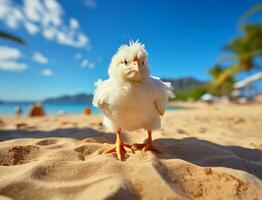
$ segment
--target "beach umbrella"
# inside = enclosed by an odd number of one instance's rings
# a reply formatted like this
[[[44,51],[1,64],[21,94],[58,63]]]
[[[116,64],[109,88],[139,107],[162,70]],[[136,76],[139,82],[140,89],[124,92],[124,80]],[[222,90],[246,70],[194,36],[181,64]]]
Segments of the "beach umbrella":
[[[210,101],[214,100],[214,96],[209,93],[207,93],[205,94],[201,97],[202,102],[203,101]]]

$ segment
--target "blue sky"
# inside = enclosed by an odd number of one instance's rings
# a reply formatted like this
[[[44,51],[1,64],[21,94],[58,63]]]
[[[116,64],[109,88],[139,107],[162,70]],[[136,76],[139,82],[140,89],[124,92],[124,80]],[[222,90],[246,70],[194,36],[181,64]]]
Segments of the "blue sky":
[[[140,0],[73,0],[63,0],[52,3],[47,1],[29,0],[18,1],[0,0],[0,29],[18,35],[27,41],[27,45],[23,46],[9,41],[0,40],[0,52],[10,52],[1,55],[7,55],[10,60],[2,60],[0,55],[0,91],[0,99],[7,100],[39,100],[52,96],[58,96],[64,94],[91,93],[94,88],[94,83],[98,78],[107,79],[107,68],[112,56],[120,45],[129,41],[139,39],[146,47],[149,53],[149,62],[152,75],[169,78],[179,78],[187,76],[192,76],[202,80],[209,80],[208,69],[217,62],[218,58],[222,53],[221,48],[234,37],[242,33],[237,25],[240,16],[259,1],[255,0],[241,0],[235,1],[221,0],[217,1],[203,0],[146,1]],[[257,20],[255,15],[253,20]]]

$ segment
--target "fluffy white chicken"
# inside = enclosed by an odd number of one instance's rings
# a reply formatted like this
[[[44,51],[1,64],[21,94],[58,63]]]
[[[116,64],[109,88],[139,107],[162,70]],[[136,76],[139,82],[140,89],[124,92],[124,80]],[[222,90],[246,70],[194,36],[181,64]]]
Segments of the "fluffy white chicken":
[[[100,80],[96,82],[96,87],[93,100],[93,105],[101,109],[104,114],[104,125],[112,131],[116,131],[117,136],[115,145],[104,152],[107,153],[116,152],[118,159],[122,161],[125,157],[126,153],[125,147],[131,148],[133,145],[137,148],[143,148],[145,151],[150,150],[161,153],[159,149],[153,146],[151,134],[153,130],[160,128],[160,117],[164,114],[166,106],[168,102],[168,98],[174,96],[171,86],[154,77],[150,77],[149,72],[147,58],[148,55],[143,44],[131,41],[128,45],[122,45],[112,59],[108,71],[109,79],[104,81]],[[121,135],[122,130],[132,131],[143,128],[148,131],[148,137],[143,144],[128,145],[123,143]]]

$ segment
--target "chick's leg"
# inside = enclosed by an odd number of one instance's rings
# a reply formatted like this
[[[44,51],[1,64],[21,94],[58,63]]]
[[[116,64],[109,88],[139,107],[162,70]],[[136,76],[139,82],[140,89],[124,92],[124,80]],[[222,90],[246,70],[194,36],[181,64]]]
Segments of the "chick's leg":
[[[144,149],[142,150],[146,151],[150,150],[160,154],[163,152],[158,148],[153,145],[152,136],[152,131],[148,130],[147,129],[148,134],[148,138],[146,139],[144,143],[140,144],[138,143],[131,145],[138,149]]]
[[[130,145],[126,144],[124,144],[122,138],[122,134],[121,136],[122,132],[120,128],[118,130],[117,128],[116,138],[116,142],[114,146],[106,150],[104,153],[111,153],[116,152],[117,158],[120,160],[124,160],[125,156],[128,156],[127,153],[125,149],[125,147],[130,148],[132,152],[133,152],[133,151]]]

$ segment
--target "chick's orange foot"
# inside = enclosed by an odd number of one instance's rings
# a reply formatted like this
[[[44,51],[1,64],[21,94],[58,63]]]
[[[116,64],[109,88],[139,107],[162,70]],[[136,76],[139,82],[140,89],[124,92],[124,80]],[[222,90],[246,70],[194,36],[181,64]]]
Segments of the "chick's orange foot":
[[[120,160],[122,161],[123,160],[127,158],[128,157],[130,156],[128,154],[126,148],[129,148],[133,154],[134,152],[131,146],[131,145],[126,144],[122,143],[115,143],[117,144],[113,145],[113,147],[111,147],[105,150],[104,153],[116,153],[116,157]]]
[[[118,159],[122,161],[123,160],[128,157],[128,156],[127,152],[125,148],[129,148],[132,152],[133,154],[134,152],[131,146],[132,145],[124,144],[121,136],[121,129],[117,129],[116,140],[116,142],[114,146],[109,148],[110,149],[108,149],[103,153],[111,153],[116,152],[116,155]]]
[[[160,154],[162,153],[162,149],[161,151],[158,147],[156,147],[151,143],[153,142],[147,142],[140,144],[141,143],[136,143],[131,146],[134,147],[137,149],[144,149],[142,150],[147,151],[149,150],[157,153]]]
[[[141,143],[136,143],[131,146],[134,147],[137,149],[144,149],[142,150],[147,151],[149,150],[157,153],[160,154],[163,152],[158,148],[153,145],[152,136],[151,137],[152,133],[152,132],[148,130],[148,137],[145,141],[144,143],[140,144]]]

